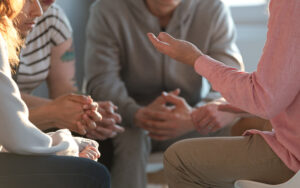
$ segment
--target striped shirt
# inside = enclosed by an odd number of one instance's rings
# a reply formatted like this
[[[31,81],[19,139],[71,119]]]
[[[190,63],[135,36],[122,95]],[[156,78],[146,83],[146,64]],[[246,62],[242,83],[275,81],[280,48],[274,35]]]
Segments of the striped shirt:
[[[36,25],[27,37],[26,40],[26,47],[22,49],[20,56],[20,64],[17,75],[17,83],[21,91],[26,93],[30,93],[36,88],[45,80],[47,79],[51,65],[51,49],[56,46],[64,42],[68,39],[72,37],[72,30],[69,22],[62,9],[57,5],[52,5],[37,21]]]

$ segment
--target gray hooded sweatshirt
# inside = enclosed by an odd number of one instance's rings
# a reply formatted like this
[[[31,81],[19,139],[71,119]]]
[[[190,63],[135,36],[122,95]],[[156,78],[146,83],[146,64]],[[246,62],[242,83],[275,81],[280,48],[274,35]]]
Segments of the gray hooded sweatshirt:
[[[209,89],[204,86],[204,79],[196,73],[193,68],[178,62],[158,52],[149,41],[146,35],[149,32],[156,34],[162,31],[158,18],[151,14],[143,0],[98,0],[92,5],[87,28],[87,42],[85,54],[85,71],[86,91],[96,100],[110,100],[119,106],[119,111],[123,118],[123,126],[133,126],[134,115],[139,108],[150,103],[164,91],[169,91],[177,88],[181,89],[181,96],[185,98],[188,103],[193,106],[200,102],[207,94]],[[240,54],[235,44],[235,28],[229,11],[220,0],[182,0],[174,12],[170,21],[164,30],[176,38],[183,39],[192,42],[206,54],[230,66],[241,68],[243,67]]]

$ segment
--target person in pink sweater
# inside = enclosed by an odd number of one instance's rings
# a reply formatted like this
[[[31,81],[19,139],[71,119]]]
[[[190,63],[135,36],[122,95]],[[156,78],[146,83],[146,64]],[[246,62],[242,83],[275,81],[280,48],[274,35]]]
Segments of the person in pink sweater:
[[[269,120],[274,128],[272,132],[263,132],[256,130],[246,131],[242,137],[191,139],[176,143],[166,151],[164,162],[168,181],[170,188],[179,187],[232,187],[234,182],[239,179],[247,179],[272,184],[282,183],[292,177],[300,168],[300,58],[300,5],[300,1],[296,0],[283,1],[279,0],[271,0],[269,7],[270,12],[267,39],[261,58],[256,71],[252,73],[243,72],[225,65],[203,54],[199,49],[189,42],[176,39],[165,33],[160,33],[157,38],[152,34],[148,34],[149,39],[158,50],[182,63],[194,66],[196,72],[209,80],[215,90],[220,92],[227,101],[234,107]],[[195,127],[197,125],[197,115],[195,111],[192,115]],[[175,96],[165,96],[175,101]],[[186,108],[182,104],[180,108]]]

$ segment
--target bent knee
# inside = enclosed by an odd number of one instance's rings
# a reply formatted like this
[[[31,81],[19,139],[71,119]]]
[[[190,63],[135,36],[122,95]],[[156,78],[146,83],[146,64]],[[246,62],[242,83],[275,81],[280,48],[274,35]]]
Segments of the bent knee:
[[[170,165],[176,168],[180,166],[183,160],[182,160],[184,157],[184,152],[182,152],[182,147],[184,147],[184,142],[182,141],[178,142],[177,142],[170,146],[164,153],[164,164],[167,169]]]

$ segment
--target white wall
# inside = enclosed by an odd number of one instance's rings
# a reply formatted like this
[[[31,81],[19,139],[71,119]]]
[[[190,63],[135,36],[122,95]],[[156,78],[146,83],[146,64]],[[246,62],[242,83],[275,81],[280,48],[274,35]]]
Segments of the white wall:
[[[267,28],[267,21],[268,17],[267,12],[266,3],[258,4],[250,6],[245,6],[246,4],[239,6],[231,6],[231,10],[234,21],[235,21],[238,35],[237,40],[237,44],[242,54],[244,60],[246,71],[251,72],[255,70],[258,62],[262,53],[262,49],[263,49],[266,38]]]

